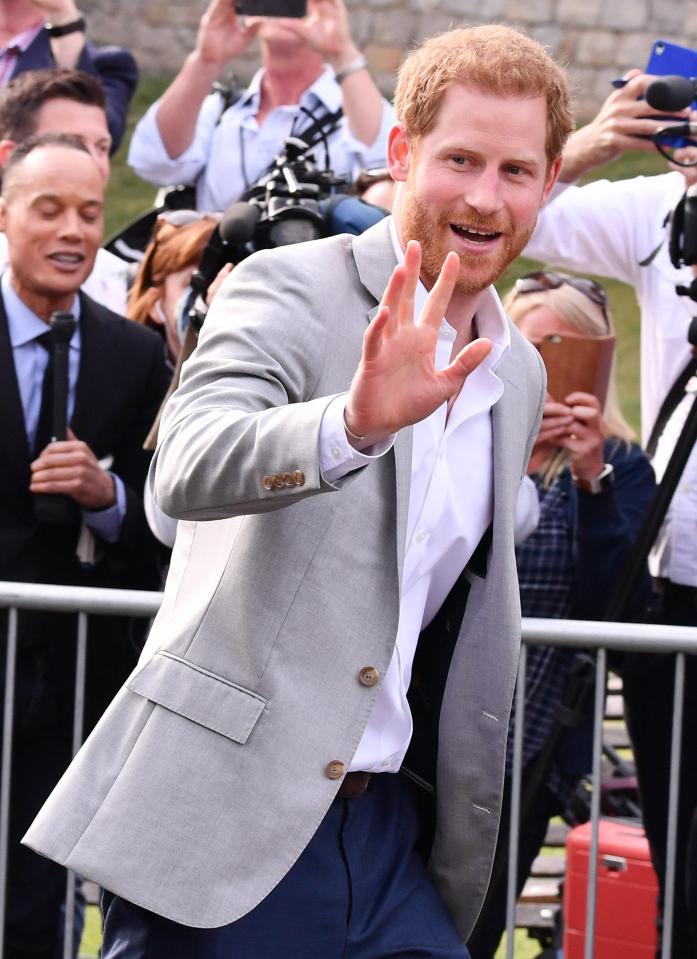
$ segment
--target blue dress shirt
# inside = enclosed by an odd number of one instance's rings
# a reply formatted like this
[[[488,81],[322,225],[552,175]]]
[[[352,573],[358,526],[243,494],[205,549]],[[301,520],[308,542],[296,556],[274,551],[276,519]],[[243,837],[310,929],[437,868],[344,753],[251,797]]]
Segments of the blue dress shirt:
[[[48,361],[48,352],[36,339],[47,331],[46,323],[35,314],[20,298],[12,287],[9,269],[3,273],[0,283],[7,316],[9,335],[22,406],[29,449],[33,449],[39,418],[44,375]],[[116,502],[113,506],[99,511],[81,510],[84,522],[95,535],[108,542],[115,542],[119,536],[126,509],[126,497],[123,481],[111,472],[115,486]],[[73,416],[80,361],[81,343],[79,322],[69,344],[69,371],[68,422]],[[80,302],[77,294],[70,310],[78,321],[80,314]]]

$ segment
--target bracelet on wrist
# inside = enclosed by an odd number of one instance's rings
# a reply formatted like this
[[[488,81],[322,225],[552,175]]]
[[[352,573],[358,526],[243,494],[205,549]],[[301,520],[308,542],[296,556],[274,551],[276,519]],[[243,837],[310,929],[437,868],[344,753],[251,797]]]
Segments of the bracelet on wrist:
[[[339,86],[351,75],[361,70],[369,68],[366,58],[360,54],[341,69],[335,73],[335,81]]]
[[[349,438],[357,442],[362,442],[366,439],[365,435],[358,435],[352,432],[348,427],[346,423],[345,414],[344,412],[343,422],[345,430]]]
[[[572,483],[579,489],[592,495],[596,495],[612,487],[614,483],[614,469],[611,464],[605,463],[599,474],[589,480],[575,476],[572,472]]]
[[[54,25],[48,22],[44,23],[44,31],[53,39],[63,37],[78,32],[85,32],[86,28],[85,17],[81,16],[76,19],[65,24],[59,25]]]

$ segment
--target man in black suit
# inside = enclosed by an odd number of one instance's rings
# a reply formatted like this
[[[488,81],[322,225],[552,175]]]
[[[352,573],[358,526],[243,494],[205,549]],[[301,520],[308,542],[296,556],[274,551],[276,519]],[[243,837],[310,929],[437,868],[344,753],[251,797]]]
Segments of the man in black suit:
[[[167,387],[168,375],[160,339],[149,330],[113,314],[79,290],[91,270],[102,236],[103,182],[96,163],[80,140],[69,136],[51,135],[27,141],[14,151],[5,173],[0,201],[0,227],[8,239],[9,267],[0,279],[0,557],[0,578],[30,582],[144,588],[157,586],[155,549],[142,511],[142,491],[149,458],[141,446]],[[29,613],[20,617],[13,747],[9,874],[4,959],[46,959],[53,956],[59,934],[61,902],[65,892],[65,872],[19,846],[19,840],[70,759],[75,657],[75,616]],[[85,726],[90,729],[136,661],[138,650],[127,620],[95,618],[89,625]],[[70,310],[79,321],[69,346],[68,439],[46,444],[43,380],[52,360],[42,338],[54,310]],[[37,494],[63,495],[72,509],[67,523],[57,526],[41,521],[35,509]]]
[[[92,75],[100,81],[106,96],[108,125],[112,140],[112,152],[116,151],[124,135],[128,107],[138,83],[138,69],[132,54],[127,50],[116,46],[96,47],[87,40],[85,21],[73,0],[4,0],[0,6],[0,87],[24,71],[53,67],[77,69]]]

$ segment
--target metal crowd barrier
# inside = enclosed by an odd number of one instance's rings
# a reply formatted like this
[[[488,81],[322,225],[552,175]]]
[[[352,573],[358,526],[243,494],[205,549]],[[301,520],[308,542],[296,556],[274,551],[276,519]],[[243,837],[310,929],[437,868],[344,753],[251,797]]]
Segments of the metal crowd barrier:
[[[662,938],[663,955],[669,956],[671,947],[682,714],[684,694],[685,654],[697,654],[697,629],[667,626],[537,619],[524,619],[522,626],[522,647],[516,696],[507,900],[507,934],[506,959],[514,957],[517,858],[522,770],[522,733],[524,721],[526,646],[532,644],[597,650],[595,696],[591,815],[592,827],[589,866],[584,959],[593,959],[594,952],[601,769],[601,751],[608,650],[677,653],[676,668],[669,802],[667,870]],[[153,617],[159,608],[162,598],[159,592],[103,589],[20,583],[0,582],[0,608],[8,608],[8,621],[0,793],[0,958],[4,953],[4,930],[15,669],[17,652],[17,610],[24,609],[78,613],[75,708],[73,726],[73,754],[78,750],[82,737],[88,614]],[[63,959],[72,959],[74,950],[72,917],[75,905],[75,875],[68,873]]]

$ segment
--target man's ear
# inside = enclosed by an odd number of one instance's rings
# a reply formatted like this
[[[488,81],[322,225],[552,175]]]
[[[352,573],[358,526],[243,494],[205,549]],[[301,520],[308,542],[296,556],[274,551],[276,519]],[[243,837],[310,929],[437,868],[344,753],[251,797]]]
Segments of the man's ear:
[[[391,128],[388,135],[387,154],[387,167],[393,179],[399,182],[406,181],[411,161],[412,147],[412,141],[402,123],[398,123]]]
[[[546,203],[559,177],[561,170],[563,161],[563,157],[560,155],[550,164],[546,175],[544,188],[540,204],[541,207]]]
[[[6,167],[10,156],[14,151],[16,147],[16,142],[9,139],[2,139],[0,142],[0,170],[4,170]]]

